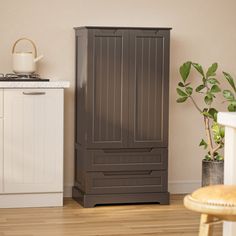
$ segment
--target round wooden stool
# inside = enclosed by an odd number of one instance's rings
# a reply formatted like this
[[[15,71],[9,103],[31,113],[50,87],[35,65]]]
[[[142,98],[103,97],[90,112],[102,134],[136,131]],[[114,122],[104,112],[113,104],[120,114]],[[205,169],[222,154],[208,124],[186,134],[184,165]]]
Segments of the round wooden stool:
[[[212,236],[212,225],[224,221],[236,221],[236,186],[232,185],[213,185],[211,186],[203,187],[193,192],[193,193],[184,197],[184,203],[185,207],[193,211],[201,213],[201,219],[200,223],[199,236]]]

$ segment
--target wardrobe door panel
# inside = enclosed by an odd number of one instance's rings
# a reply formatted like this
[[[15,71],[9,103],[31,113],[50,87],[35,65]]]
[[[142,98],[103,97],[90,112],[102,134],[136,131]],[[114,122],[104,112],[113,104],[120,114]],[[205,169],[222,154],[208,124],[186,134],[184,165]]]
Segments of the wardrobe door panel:
[[[159,30],[135,30],[130,33],[130,47],[129,96],[129,141],[130,147],[167,147],[168,143],[168,85],[169,53],[169,31]]]
[[[88,109],[87,113],[88,123],[88,141],[87,139],[88,148],[119,148],[127,146],[128,101],[128,76],[128,34],[126,30],[100,29],[94,29],[88,31],[88,89]]]

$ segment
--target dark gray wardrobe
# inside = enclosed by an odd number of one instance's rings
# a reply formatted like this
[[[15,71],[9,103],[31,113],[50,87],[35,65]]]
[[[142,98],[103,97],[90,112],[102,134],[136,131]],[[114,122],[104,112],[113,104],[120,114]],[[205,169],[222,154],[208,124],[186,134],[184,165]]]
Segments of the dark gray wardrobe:
[[[169,82],[169,50],[170,28],[137,28],[115,27],[81,27],[75,28],[76,36],[76,120],[75,157],[75,180],[73,190],[73,197],[85,207],[92,207],[98,204],[152,202],[163,204],[169,204],[169,195],[167,186],[168,172],[168,112],[169,96],[168,92]]]

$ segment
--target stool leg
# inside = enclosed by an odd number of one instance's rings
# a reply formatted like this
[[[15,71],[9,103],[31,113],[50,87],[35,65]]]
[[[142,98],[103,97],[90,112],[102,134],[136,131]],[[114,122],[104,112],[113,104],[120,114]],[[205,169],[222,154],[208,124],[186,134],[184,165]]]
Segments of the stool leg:
[[[213,216],[205,214],[202,214],[201,217],[200,223],[199,236],[212,236],[213,234],[212,230],[212,226],[211,224],[207,224],[207,223],[212,221],[214,218]]]

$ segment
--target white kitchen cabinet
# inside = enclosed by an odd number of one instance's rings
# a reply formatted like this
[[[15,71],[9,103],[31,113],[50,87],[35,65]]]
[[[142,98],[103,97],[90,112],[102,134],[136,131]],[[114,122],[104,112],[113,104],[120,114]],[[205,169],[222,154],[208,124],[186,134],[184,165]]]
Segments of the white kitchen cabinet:
[[[2,83],[3,89],[0,89],[0,208],[17,207],[63,206],[63,168],[64,124],[64,88],[69,87],[69,83],[65,82],[25,83],[24,82],[16,83],[11,82],[9,83]]]
[[[13,90],[4,90],[4,192],[9,193],[57,192],[62,192],[63,188],[63,111],[63,89],[21,89]]]

